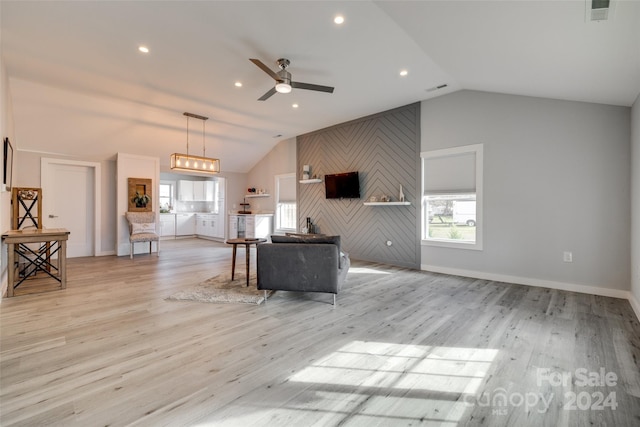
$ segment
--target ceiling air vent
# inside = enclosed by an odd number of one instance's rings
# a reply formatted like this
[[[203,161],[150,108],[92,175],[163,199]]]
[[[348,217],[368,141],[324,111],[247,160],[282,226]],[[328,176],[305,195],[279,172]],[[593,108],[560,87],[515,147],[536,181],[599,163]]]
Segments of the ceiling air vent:
[[[613,13],[614,0],[586,0],[586,22],[599,22],[611,20]]]

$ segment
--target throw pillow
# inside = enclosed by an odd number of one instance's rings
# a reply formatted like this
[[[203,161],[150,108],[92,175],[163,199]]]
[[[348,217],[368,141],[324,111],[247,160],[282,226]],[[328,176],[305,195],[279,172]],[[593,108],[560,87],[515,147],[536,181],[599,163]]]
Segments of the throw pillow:
[[[151,223],[133,223],[132,226],[132,230],[131,234],[133,235],[138,234],[153,233],[157,232],[156,231],[155,221]]]

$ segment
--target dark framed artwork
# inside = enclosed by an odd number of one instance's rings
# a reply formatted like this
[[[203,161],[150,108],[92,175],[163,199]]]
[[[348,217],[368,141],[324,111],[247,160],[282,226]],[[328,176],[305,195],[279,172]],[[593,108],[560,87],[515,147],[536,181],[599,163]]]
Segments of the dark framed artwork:
[[[11,189],[12,185],[13,154],[13,148],[10,142],[8,137],[5,137],[3,147],[3,183],[7,191]]]
[[[152,180],[144,178],[128,178],[128,212],[148,212],[152,211]]]

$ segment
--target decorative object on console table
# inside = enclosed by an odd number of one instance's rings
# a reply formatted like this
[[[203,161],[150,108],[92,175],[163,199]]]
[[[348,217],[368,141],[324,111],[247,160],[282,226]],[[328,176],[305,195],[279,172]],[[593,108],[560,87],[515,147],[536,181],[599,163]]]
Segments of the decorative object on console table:
[[[315,227],[310,218],[311,217],[307,217],[306,220],[306,225],[303,229],[303,233],[306,234],[315,234]]]
[[[144,178],[128,178],[128,212],[152,212],[152,180]]]

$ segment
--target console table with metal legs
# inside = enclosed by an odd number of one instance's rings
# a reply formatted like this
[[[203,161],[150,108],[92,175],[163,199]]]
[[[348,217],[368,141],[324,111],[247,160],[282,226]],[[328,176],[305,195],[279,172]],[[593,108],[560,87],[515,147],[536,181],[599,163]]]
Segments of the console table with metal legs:
[[[8,246],[8,286],[7,297],[13,297],[15,289],[28,279],[35,279],[37,274],[45,277],[49,277],[60,283],[60,289],[66,289],[66,245],[70,232],[63,228],[53,228],[51,229],[39,229],[9,230],[2,234],[2,239]],[[39,247],[34,248],[34,244],[40,243]],[[57,261],[53,258],[57,254]]]

